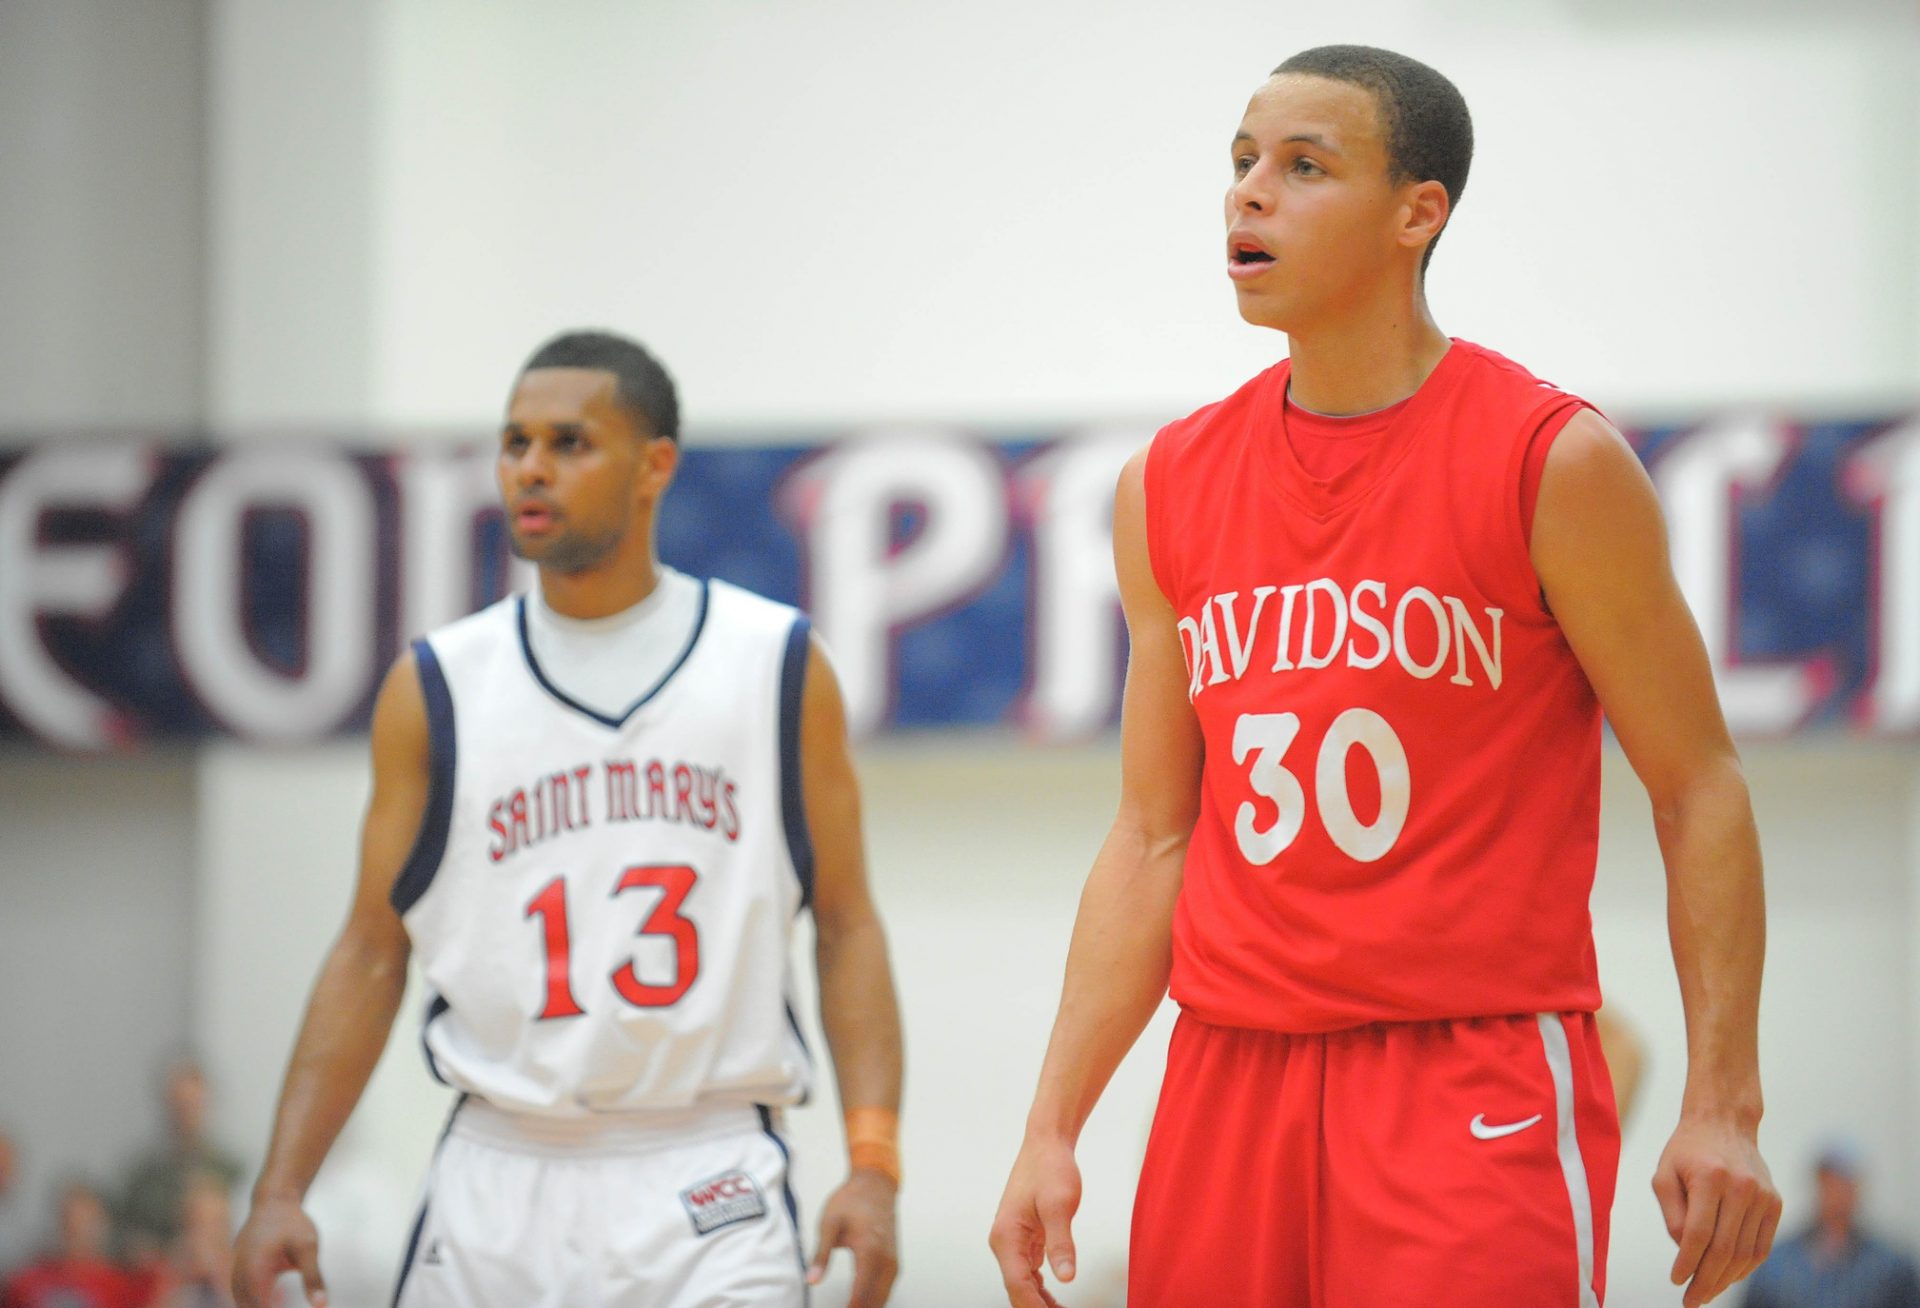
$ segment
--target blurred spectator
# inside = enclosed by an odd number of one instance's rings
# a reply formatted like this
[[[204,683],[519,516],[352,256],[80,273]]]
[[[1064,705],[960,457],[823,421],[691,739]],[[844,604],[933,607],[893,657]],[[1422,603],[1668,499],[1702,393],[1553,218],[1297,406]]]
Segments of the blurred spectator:
[[[232,1308],[231,1288],[234,1224],[229,1183],[215,1172],[198,1172],[188,1179],[182,1201],[180,1233],[160,1274],[153,1308]]]
[[[102,1193],[88,1183],[76,1180],[63,1187],[59,1203],[57,1249],[13,1275],[0,1290],[0,1305],[4,1308],[143,1308],[148,1298],[144,1282],[109,1261],[110,1216]]]
[[[1613,1009],[1603,1005],[1595,1014],[1597,1033],[1614,1085],[1618,1116],[1623,1126],[1633,1110],[1643,1077],[1645,1058],[1644,1045],[1637,1031]]]
[[[239,1162],[208,1139],[205,1125],[209,1092],[205,1074],[195,1058],[183,1056],[172,1061],[165,1071],[164,1089],[170,1136],[166,1142],[134,1166],[123,1192],[120,1216],[124,1246],[129,1256],[145,1264],[162,1257],[181,1235],[183,1204],[189,1178],[205,1173],[218,1177],[229,1190],[241,1181],[243,1170]]]
[[[0,1128],[0,1281],[4,1279],[26,1256],[17,1197],[17,1163],[12,1137]]]
[[[1744,1303],[1747,1308],[1920,1308],[1920,1277],[1911,1258],[1861,1229],[1856,1219],[1863,1168],[1860,1152],[1850,1143],[1837,1142],[1823,1150],[1816,1165],[1818,1215],[1811,1230],[1775,1246],[1772,1256],[1750,1278]]]

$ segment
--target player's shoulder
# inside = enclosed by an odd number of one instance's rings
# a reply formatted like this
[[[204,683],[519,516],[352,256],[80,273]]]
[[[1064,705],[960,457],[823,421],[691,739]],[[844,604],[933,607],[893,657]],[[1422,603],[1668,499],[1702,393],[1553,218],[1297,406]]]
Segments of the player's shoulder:
[[[1461,352],[1462,376],[1478,390],[1503,393],[1526,405],[1551,404],[1562,400],[1584,402],[1581,397],[1551,381],[1542,378],[1525,366],[1491,348],[1456,338],[1452,348]]]
[[[708,621],[718,619],[737,629],[760,630],[784,638],[805,615],[796,606],[776,600],[740,585],[718,578],[709,578],[701,582],[706,594],[705,607]]]
[[[464,654],[478,647],[489,645],[504,639],[518,640],[520,610],[524,597],[516,593],[508,595],[478,610],[437,627],[417,638],[442,658]]]

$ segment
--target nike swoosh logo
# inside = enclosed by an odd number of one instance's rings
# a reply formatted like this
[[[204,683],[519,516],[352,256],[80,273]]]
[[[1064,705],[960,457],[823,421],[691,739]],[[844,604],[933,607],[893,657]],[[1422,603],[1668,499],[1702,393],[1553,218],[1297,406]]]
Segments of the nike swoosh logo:
[[[1537,1114],[1521,1121],[1500,1125],[1487,1125],[1484,1114],[1477,1114],[1470,1123],[1470,1132],[1478,1140],[1493,1140],[1508,1136],[1531,1127],[1542,1120],[1542,1114]]]

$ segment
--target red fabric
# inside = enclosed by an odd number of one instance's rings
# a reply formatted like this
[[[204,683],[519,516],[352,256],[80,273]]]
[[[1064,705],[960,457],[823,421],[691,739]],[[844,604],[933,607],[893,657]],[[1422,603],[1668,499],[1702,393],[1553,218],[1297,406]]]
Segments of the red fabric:
[[[1558,1126],[1561,1108],[1538,1019],[1533,1016],[1379,1025],[1304,1037],[1210,1025],[1182,1013],[1169,1047],[1168,1070],[1136,1196],[1127,1302],[1149,1308],[1212,1304],[1291,1308],[1410,1308],[1444,1304],[1577,1308],[1580,1301],[1579,1239]],[[1608,1222],[1618,1165],[1619,1137],[1612,1093],[1590,1014],[1551,1018],[1568,1037],[1574,1132],[1592,1220],[1592,1289],[1604,1301]],[[1539,1120],[1493,1139],[1476,1138],[1471,1124],[1508,1128],[1538,1114]]]
[[[1343,417],[1316,414],[1295,404],[1289,395],[1285,402],[1284,433],[1301,467],[1316,480],[1329,481],[1352,466],[1363,456],[1373,441],[1388,431],[1408,401],[1401,402],[1371,413]]]
[[[1371,413],[1349,416],[1320,415],[1299,407],[1288,394],[1286,398],[1284,432],[1301,467],[1314,479],[1326,483],[1352,467],[1375,439],[1387,433],[1408,400]],[[1531,541],[1533,520],[1546,460],[1555,439],[1580,406],[1569,406],[1552,410],[1529,439],[1522,469],[1519,503],[1524,539]]]
[[[0,1295],[0,1304],[7,1308],[139,1308],[149,1300],[142,1280],[110,1263],[69,1263],[50,1257],[28,1266],[9,1279]]]
[[[1597,843],[1600,712],[1591,688],[1540,595],[1517,508],[1528,440],[1548,418],[1583,405],[1492,352],[1457,341],[1426,382],[1351,466],[1324,480],[1303,469],[1280,429],[1289,365],[1271,368],[1230,397],[1162,430],[1146,466],[1148,548],[1155,574],[1177,616],[1205,747],[1202,808],[1190,843],[1175,917],[1172,996],[1207,1022],[1305,1034],[1371,1023],[1597,1008],[1599,997],[1588,907]]]

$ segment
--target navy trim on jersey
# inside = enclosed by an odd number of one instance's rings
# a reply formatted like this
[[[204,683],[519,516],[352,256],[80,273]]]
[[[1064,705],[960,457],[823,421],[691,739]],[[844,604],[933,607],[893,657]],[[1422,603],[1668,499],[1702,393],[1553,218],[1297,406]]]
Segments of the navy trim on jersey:
[[[786,642],[781,671],[779,737],[782,814],[791,860],[800,884],[802,907],[810,906],[813,897],[815,866],[813,849],[803,802],[801,766],[801,711],[811,625],[805,614],[795,618]]]
[[[453,703],[443,671],[430,644],[422,638],[411,645],[428,719],[430,791],[418,834],[406,861],[390,889],[389,900],[402,916],[425,894],[436,874],[444,854],[452,817],[457,749]]]
[[[438,1066],[427,1039],[429,1026],[435,1019],[451,1009],[449,1001],[437,994],[433,994],[422,1022],[420,1037],[421,1048],[432,1077],[443,1085],[450,1085]]]
[[[516,625],[523,658],[535,680],[550,696],[563,705],[607,727],[620,728],[641,708],[661,692],[689,659],[703,631],[709,608],[710,582],[702,578],[698,611],[692,632],[679,656],[654,685],[645,692],[617,717],[609,716],[570,697],[548,678],[536,659],[528,636],[525,595],[517,596],[515,602]]]
[[[783,1160],[782,1184],[784,1201],[794,1230],[797,1254],[804,1278],[807,1265],[797,1203],[791,1184],[792,1155],[786,1143],[775,1129],[771,1110],[766,1105],[756,1105],[763,1131],[781,1153]]]
[[[392,1308],[397,1308],[413,1266],[431,1202],[431,1185],[423,1199],[410,1234],[392,1299]],[[455,1118],[470,1096],[463,1092],[455,1102],[435,1147],[435,1161],[451,1129]]]
[[[813,1055],[790,997],[785,1003],[785,1012],[791,1028],[801,1048],[811,1074],[815,1068]],[[811,1100],[811,1083],[802,1093],[798,1106],[806,1106]]]

